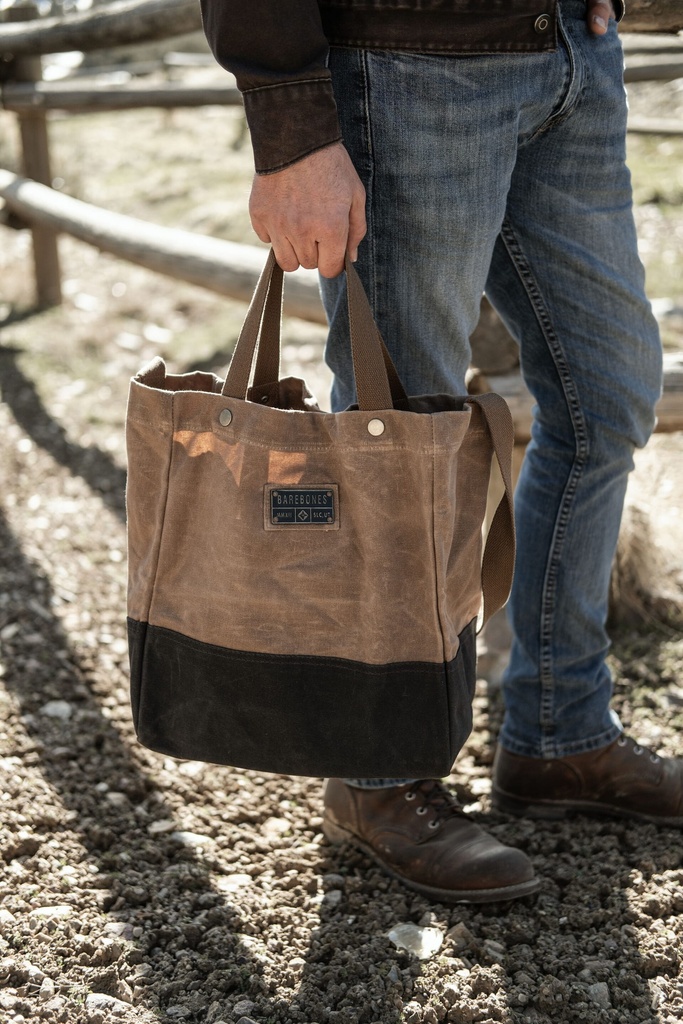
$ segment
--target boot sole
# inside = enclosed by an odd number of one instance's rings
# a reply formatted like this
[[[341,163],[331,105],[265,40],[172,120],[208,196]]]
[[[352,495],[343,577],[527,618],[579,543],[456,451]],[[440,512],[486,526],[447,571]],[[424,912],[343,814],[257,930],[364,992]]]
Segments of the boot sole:
[[[668,827],[683,827],[683,817],[668,817],[656,816],[622,810],[611,805],[585,801],[531,801],[520,798],[494,787],[491,794],[492,805],[497,810],[516,817],[524,817],[535,820],[563,820],[578,815],[603,818],[605,816],[618,819],[636,821]]]
[[[540,887],[540,881],[537,877],[516,885],[497,888],[466,890],[442,889],[421,884],[408,879],[386,865],[368,845],[364,843],[353,833],[324,816],[322,830],[329,842],[334,845],[348,843],[361,850],[387,874],[399,881],[405,886],[438,902],[455,903],[484,903],[505,901],[524,897],[535,893]]]

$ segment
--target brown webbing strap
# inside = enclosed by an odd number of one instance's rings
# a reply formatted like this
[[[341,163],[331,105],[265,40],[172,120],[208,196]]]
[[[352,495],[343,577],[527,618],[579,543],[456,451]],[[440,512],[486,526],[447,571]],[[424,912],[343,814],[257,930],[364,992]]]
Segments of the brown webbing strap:
[[[480,407],[487,425],[505,488],[504,493],[498,505],[489,529],[482,561],[483,625],[505,604],[509,596],[513,578],[515,557],[515,537],[512,474],[512,452],[514,441],[514,431],[511,413],[504,399],[495,393],[487,393],[482,395],[468,397],[467,403]]]
[[[224,396],[240,399],[246,398],[254,355],[259,339],[259,334],[268,295],[274,273],[282,276],[282,272],[276,262],[274,254],[271,249],[253,296],[233,354],[229,369],[221,392]]]
[[[261,326],[256,363],[253,380],[253,387],[260,387],[279,380],[280,372],[280,342],[284,275],[278,266],[279,273],[274,272],[267,298]]]
[[[283,275],[271,249],[247,313],[221,393],[227,397],[246,399],[255,354],[258,350],[254,381],[255,385],[267,384],[279,378],[279,354]],[[407,407],[408,400],[395,367],[376,327],[368,301],[355,269],[347,256],[346,261],[348,303],[352,353],[359,408],[367,411]]]
[[[393,398],[387,372],[387,360],[393,366],[377,330],[367,297],[354,267],[347,253],[345,260],[351,343],[358,404],[359,409],[369,411],[393,409]],[[398,377],[394,368],[394,374]]]

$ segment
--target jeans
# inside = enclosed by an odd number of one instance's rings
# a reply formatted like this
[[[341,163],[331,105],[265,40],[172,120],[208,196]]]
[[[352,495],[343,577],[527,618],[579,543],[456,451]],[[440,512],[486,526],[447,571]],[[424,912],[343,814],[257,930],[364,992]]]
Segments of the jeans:
[[[622,729],[610,705],[612,682],[605,658],[609,645],[605,627],[610,573],[634,448],[644,445],[652,429],[661,383],[661,345],[644,289],[644,274],[637,252],[629,173],[625,164],[626,99],[622,81],[623,57],[614,21],[605,37],[592,36],[586,24],[584,0],[560,0],[560,44],[554,53],[446,57],[399,52],[333,49],[329,59],[345,143],[367,190],[368,233],[356,263],[379,326],[409,393],[463,393],[472,335],[484,290],[520,346],[522,373],[536,403],[531,437],[516,494],[518,544],[517,569],[509,608],[514,640],[503,688],[506,708],[500,743],[514,754],[548,758],[578,754],[608,745]],[[342,277],[321,282],[330,328],[326,358],[334,373],[333,408],[340,411],[355,400]]]

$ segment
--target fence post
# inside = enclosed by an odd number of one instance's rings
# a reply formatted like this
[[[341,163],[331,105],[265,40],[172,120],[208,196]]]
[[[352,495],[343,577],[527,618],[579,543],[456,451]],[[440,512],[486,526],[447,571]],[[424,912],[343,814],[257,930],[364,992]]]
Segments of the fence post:
[[[39,306],[51,306],[61,304],[61,276],[56,232],[48,227],[33,224],[31,228],[32,236],[37,302]],[[18,113],[22,153],[22,163],[25,176],[48,186],[52,184],[47,119],[45,111],[38,109]],[[43,77],[40,56],[27,56],[13,59],[9,71],[9,77],[16,82],[37,82]],[[13,22],[32,20],[40,15],[33,0],[22,0],[4,11],[4,20]]]

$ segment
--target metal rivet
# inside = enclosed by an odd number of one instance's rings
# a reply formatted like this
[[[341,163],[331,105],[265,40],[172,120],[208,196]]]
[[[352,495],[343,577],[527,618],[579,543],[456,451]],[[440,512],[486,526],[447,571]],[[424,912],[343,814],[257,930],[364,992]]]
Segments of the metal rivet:
[[[547,31],[550,25],[550,19],[547,14],[543,14],[538,16],[534,24],[534,30],[538,33],[542,33]]]
[[[228,426],[232,421],[233,415],[230,409],[226,408],[221,411],[219,415],[219,421],[222,426]]]
[[[375,418],[369,421],[367,428],[370,434],[374,436],[379,436],[383,434],[385,430],[385,425],[383,421],[379,419]]]

